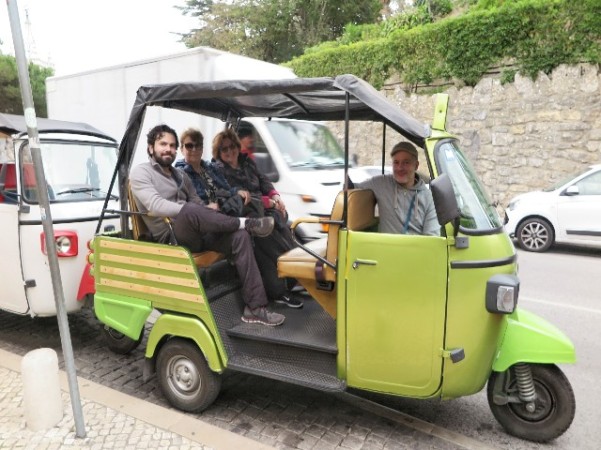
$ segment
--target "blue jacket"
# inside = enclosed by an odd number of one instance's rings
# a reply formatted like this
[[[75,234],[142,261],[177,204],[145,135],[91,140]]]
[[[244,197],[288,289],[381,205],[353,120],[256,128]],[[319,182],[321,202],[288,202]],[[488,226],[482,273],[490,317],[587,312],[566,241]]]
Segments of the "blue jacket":
[[[202,160],[201,165],[205,172],[212,180],[218,192],[213,193],[217,196],[224,197],[236,195],[237,189],[230,186],[223,175],[217,170],[213,164]],[[186,161],[182,159],[175,162],[175,167],[182,169],[190,178],[198,195],[206,204],[210,202],[210,197],[204,185],[200,176]]]

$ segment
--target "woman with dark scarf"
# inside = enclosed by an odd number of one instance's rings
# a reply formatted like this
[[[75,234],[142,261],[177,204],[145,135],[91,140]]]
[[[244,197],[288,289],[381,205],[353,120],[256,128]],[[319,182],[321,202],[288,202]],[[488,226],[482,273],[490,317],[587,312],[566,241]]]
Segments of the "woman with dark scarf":
[[[203,149],[203,135],[199,130],[191,128],[183,132],[180,139],[182,152],[184,159],[176,161],[175,166],[183,169],[191,179],[198,194],[209,207],[223,212],[229,215],[257,217],[264,215],[264,207],[265,201],[258,196],[253,198],[252,192],[241,186],[232,186],[227,180],[215,164],[206,162],[202,159]],[[295,308],[299,308],[303,306],[302,302],[292,297],[288,292],[286,280],[277,277],[277,258],[285,251],[293,247],[282,237],[282,232],[275,227],[271,235],[265,238],[255,238],[255,255],[264,283],[268,297],[276,302]],[[284,248],[282,242],[286,242],[288,248]]]

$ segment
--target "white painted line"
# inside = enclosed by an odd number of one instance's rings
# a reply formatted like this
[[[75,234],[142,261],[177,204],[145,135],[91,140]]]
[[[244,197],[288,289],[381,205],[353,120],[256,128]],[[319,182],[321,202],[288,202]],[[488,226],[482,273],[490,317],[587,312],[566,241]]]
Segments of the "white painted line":
[[[342,393],[334,394],[337,398],[365,411],[370,412],[379,416],[438,438],[468,450],[494,450],[495,448],[464,435],[454,432],[386,406],[380,404],[346,392]]]
[[[551,306],[580,311],[596,314],[601,314],[601,309],[591,308],[580,306],[562,303],[553,302],[545,300],[519,296],[519,301],[523,301],[537,303],[546,305]]]

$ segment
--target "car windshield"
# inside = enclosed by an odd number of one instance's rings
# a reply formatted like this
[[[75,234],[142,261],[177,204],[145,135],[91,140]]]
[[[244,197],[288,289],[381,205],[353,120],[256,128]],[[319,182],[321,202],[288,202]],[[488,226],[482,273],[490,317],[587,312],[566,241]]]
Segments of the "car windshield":
[[[329,129],[324,125],[318,123],[287,121],[268,121],[266,124],[282,153],[283,158],[291,169],[316,169],[338,167],[344,167],[344,155],[342,149]]]
[[[544,192],[550,192],[555,190],[559,188],[575,178],[579,176],[584,172],[580,171],[569,176],[563,177],[548,187],[543,189]],[[589,170],[588,167],[587,170]]]
[[[501,221],[496,209],[492,204],[485,190],[482,186],[470,164],[458,147],[456,141],[443,141],[436,150],[436,157],[441,171],[449,176],[453,185],[461,213],[461,228],[465,230],[484,231],[497,229],[501,227]]]
[[[49,199],[51,203],[76,201],[103,200],[106,196],[117,158],[116,147],[94,142],[58,141],[41,141],[41,153],[48,189]],[[38,203],[34,168],[29,147],[26,143],[21,149],[20,167],[21,173],[23,199],[30,203]]]

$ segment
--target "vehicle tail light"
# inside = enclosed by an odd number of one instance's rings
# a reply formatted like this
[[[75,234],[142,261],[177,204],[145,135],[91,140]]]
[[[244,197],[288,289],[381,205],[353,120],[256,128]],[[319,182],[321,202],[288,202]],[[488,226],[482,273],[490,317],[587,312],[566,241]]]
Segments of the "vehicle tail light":
[[[54,240],[58,257],[70,257],[77,256],[78,252],[78,237],[76,231],[54,231]],[[41,240],[41,249],[44,254],[47,254],[46,249],[46,241],[45,234],[42,232],[40,236]]]

